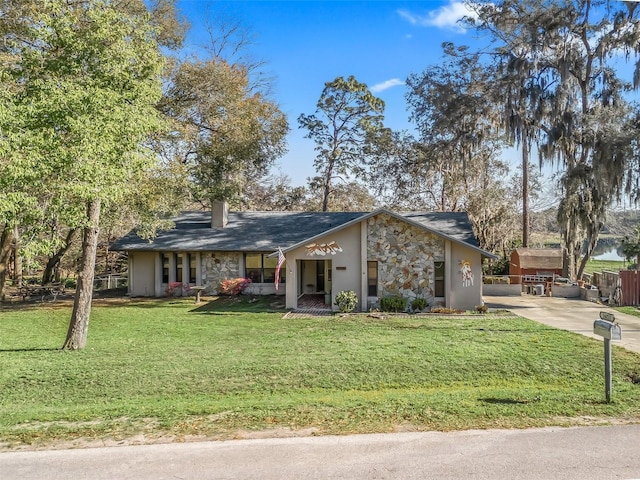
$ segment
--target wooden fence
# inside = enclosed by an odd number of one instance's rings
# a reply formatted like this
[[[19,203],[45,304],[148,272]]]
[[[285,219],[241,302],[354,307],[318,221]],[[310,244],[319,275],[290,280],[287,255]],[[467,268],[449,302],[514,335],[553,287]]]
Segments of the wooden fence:
[[[622,304],[626,306],[631,306],[640,305],[640,271],[636,270],[624,270],[619,272],[621,282],[622,296]]]

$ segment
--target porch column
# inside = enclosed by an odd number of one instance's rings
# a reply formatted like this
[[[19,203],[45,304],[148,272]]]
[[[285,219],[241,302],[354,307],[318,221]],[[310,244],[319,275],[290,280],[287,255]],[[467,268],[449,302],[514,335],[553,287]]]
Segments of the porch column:
[[[451,306],[451,294],[452,278],[454,274],[455,268],[452,262],[452,249],[451,242],[447,240],[445,243],[445,277],[444,281],[445,285],[445,307],[450,308]]]
[[[285,292],[285,302],[286,308],[297,309],[297,295],[298,275],[298,271],[300,264],[296,259],[289,258],[293,256],[289,252],[286,256],[285,268],[287,268],[287,275],[285,285],[286,285]]]
[[[367,311],[368,307],[368,281],[367,277],[368,273],[367,264],[368,257],[367,242],[367,237],[368,231],[367,224],[367,220],[360,222],[360,267],[361,271],[360,300],[360,311]]]
[[[159,297],[163,296],[162,285],[162,271],[163,267],[162,262],[162,256],[163,256],[162,252],[157,252],[155,258],[155,272],[154,278],[155,276],[154,287],[154,293],[155,297]]]
[[[201,252],[197,252],[195,253],[196,273],[196,286],[202,286],[202,275],[201,256]]]
[[[132,291],[132,287],[134,280],[135,275],[134,274],[133,266],[134,264],[132,258],[132,252],[128,252],[127,261],[128,259],[128,272],[127,291],[129,296],[131,296]],[[155,273],[155,269],[154,267],[154,271]]]
[[[187,252],[183,252],[182,255],[182,283],[184,284],[188,284],[189,282],[190,269],[189,260],[189,255]]]

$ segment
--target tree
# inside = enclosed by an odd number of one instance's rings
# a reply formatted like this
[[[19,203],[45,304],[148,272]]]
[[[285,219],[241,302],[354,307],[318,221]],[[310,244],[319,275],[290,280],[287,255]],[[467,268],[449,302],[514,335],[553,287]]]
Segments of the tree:
[[[496,156],[503,143],[496,130],[497,115],[495,90],[492,84],[494,72],[482,65],[478,54],[470,54],[467,48],[444,44],[444,59],[439,64],[429,67],[419,74],[411,74],[407,80],[408,91],[406,96],[410,112],[410,118],[415,124],[420,137],[415,146],[420,154],[411,156],[410,173],[418,185],[409,184],[413,191],[424,190],[431,198],[430,204],[440,211],[454,211],[462,209],[472,190],[486,183],[486,173],[492,171],[488,166],[492,164],[494,170],[504,168]],[[395,139],[391,144],[399,144]]]
[[[266,176],[253,179],[247,179],[247,187],[243,196],[241,207],[243,210],[264,211],[299,211],[304,210],[304,205],[306,197],[306,188],[301,186],[295,187],[291,185],[291,180],[287,175],[281,174],[272,174]]]
[[[86,12],[88,18],[99,5],[82,1],[58,2],[41,2],[33,0],[15,1],[6,0],[2,5],[0,20],[0,62],[1,88],[0,97],[0,120],[0,184],[4,201],[0,208],[0,223],[20,235],[20,242],[15,242],[14,260],[18,261],[24,256],[28,264],[34,256],[49,256],[42,281],[49,282],[69,244],[67,238],[70,232],[78,232],[80,223],[86,209],[81,198],[70,191],[58,169],[44,168],[53,163],[47,152],[55,135],[48,137],[42,135],[43,123],[31,122],[34,118],[30,95],[39,95],[48,87],[32,88],[41,80],[36,80],[38,75],[52,81],[55,75],[71,77],[73,73],[64,71],[65,56],[72,56],[75,46],[63,43],[70,39],[55,38],[57,31],[48,37],[43,23],[38,31],[40,18],[46,15],[58,15],[73,10]],[[112,8],[127,15],[147,18],[153,29],[153,36],[167,48],[181,45],[185,24],[177,15],[173,0],[133,0],[126,2],[101,2]],[[48,55],[47,65],[40,65],[40,73],[24,67],[32,67],[39,54],[43,58]],[[68,115],[73,107],[69,102],[58,110],[61,116]],[[21,272],[21,265],[17,262],[15,272],[17,281]],[[59,142],[66,142],[62,131],[58,131]],[[82,59],[77,59],[77,65],[88,60],[86,54]],[[6,265],[0,260],[0,271],[6,270]],[[55,130],[52,120],[47,127]],[[75,92],[67,91],[69,99]],[[78,31],[87,26],[77,25]],[[82,80],[78,79],[78,86],[82,86]],[[0,282],[0,291],[5,283]],[[7,148],[3,151],[3,140]]]
[[[509,141],[515,141],[521,150],[522,188],[522,247],[529,247],[530,237],[530,208],[529,204],[530,196],[530,159],[532,147],[536,140],[537,131],[535,126],[542,112],[540,105],[542,94],[539,83],[536,78],[537,73],[529,60],[531,49],[529,45],[509,41],[509,51],[507,55],[501,53],[498,57],[498,86],[503,95],[503,103],[499,105],[501,125]]]
[[[362,212],[369,212],[375,210],[379,205],[377,200],[365,186],[358,182],[354,181],[334,185],[330,193],[328,210],[322,210],[324,207],[324,188],[323,177],[308,178],[307,197],[304,206],[304,210],[309,211],[339,211]]]
[[[597,241],[607,208],[625,191],[630,191],[629,164],[637,161],[638,124],[635,119],[637,115],[623,96],[633,85],[619,76],[615,64],[623,59],[639,58],[640,25],[635,4],[623,2],[581,0],[557,2],[537,0],[505,0],[500,2],[472,4],[478,14],[477,21],[471,22],[482,30],[490,32],[496,43],[494,51],[505,62],[519,62],[524,66],[515,70],[528,91],[518,99],[526,99],[524,105],[528,111],[524,128],[531,128],[524,137],[536,138],[542,161],[559,163],[564,169],[561,181],[563,196],[558,212],[558,218],[563,234],[563,242],[569,258],[569,273],[572,278],[579,277]],[[635,84],[640,80],[640,64],[636,63]],[[586,243],[586,252],[579,264],[583,243]],[[531,95],[536,95],[536,101],[531,101]],[[514,57],[513,51],[523,53]]]
[[[635,259],[636,269],[640,268],[640,225],[637,225],[634,229],[633,235],[625,235],[621,242],[622,251],[627,261],[632,261],[630,260]]]
[[[5,48],[15,54],[11,60],[2,63],[2,75],[12,87],[11,96],[5,96],[0,110],[17,112],[21,130],[14,130],[14,145],[20,145],[22,152],[11,150],[13,169],[37,178],[36,188],[42,188],[44,178],[48,185],[54,185],[57,213],[70,228],[79,228],[82,233],[82,257],[72,315],[64,349],[81,349],[86,344],[90,314],[96,249],[101,209],[105,205],[126,201],[133,192],[129,189],[151,164],[149,151],[142,145],[146,138],[160,127],[161,122],[154,104],[160,99],[162,59],[158,43],[158,31],[152,24],[150,14],[140,1],[120,3],[107,0],[88,0],[80,1],[53,0],[30,3],[26,11],[22,2],[8,3],[3,13],[20,20],[17,24],[3,23]]]
[[[195,198],[209,202],[225,200],[238,202],[249,178],[262,177],[285,149],[284,139],[288,129],[286,118],[275,103],[264,97],[260,92],[252,91],[247,70],[241,65],[230,65],[223,59],[214,57],[205,61],[195,60],[184,61],[176,67],[171,77],[170,84],[161,103],[161,110],[174,121],[173,144],[178,148],[174,153],[188,166],[190,175],[195,183]]]
[[[298,117],[299,126],[309,131],[304,137],[315,141],[317,155],[314,163],[316,170],[322,179],[323,196],[322,203],[322,211],[327,211],[334,180],[339,177],[346,181],[350,175],[358,176],[364,172],[364,159],[367,153],[368,139],[383,127],[384,102],[372,94],[366,85],[357,81],[354,76],[349,76],[346,80],[340,76],[331,82],[327,82],[318,101],[315,114],[307,115],[303,114]]]
[[[494,72],[481,63],[479,54],[472,54],[464,47],[455,48],[452,44],[444,44],[444,60],[437,65],[429,67],[419,74],[412,74],[407,80],[408,91],[406,95],[412,121],[416,124],[419,140],[404,132],[383,131],[375,140],[369,174],[376,191],[387,203],[396,208],[423,209],[445,211],[467,211],[483,248],[499,251],[513,238],[513,221],[517,214],[513,195],[507,182],[509,168],[497,157],[504,143],[498,131],[498,111],[494,85]]]

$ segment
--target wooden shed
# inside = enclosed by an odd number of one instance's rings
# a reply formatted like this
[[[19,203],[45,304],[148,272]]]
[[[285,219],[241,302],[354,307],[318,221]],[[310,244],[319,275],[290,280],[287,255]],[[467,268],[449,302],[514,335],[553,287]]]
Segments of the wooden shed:
[[[550,249],[516,248],[511,254],[510,261],[509,274],[513,276],[523,276],[523,282],[533,282],[537,283],[551,279],[554,275],[559,276],[563,276],[563,252],[562,248]],[[519,283],[519,278],[512,278],[510,283]]]

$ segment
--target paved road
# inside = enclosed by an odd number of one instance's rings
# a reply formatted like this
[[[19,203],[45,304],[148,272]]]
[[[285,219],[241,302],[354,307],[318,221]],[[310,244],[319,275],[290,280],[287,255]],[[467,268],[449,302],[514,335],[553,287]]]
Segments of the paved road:
[[[613,313],[622,330],[622,340],[613,342],[613,345],[618,345],[635,352],[640,352],[640,317],[624,314],[606,306],[579,299],[570,299],[532,295],[523,295],[521,296],[484,296],[485,305],[491,308],[502,308],[507,309],[520,316],[545,324],[602,340],[602,338],[593,334],[593,321],[599,317],[599,311],[605,311]]]
[[[348,479],[353,480],[392,479],[532,479],[568,479],[595,480],[640,478],[640,425],[623,426],[473,431],[382,434],[335,437],[310,437],[95,448],[91,449],[0,453],[0,479],[5,480],[73,480],[258,479]]]

